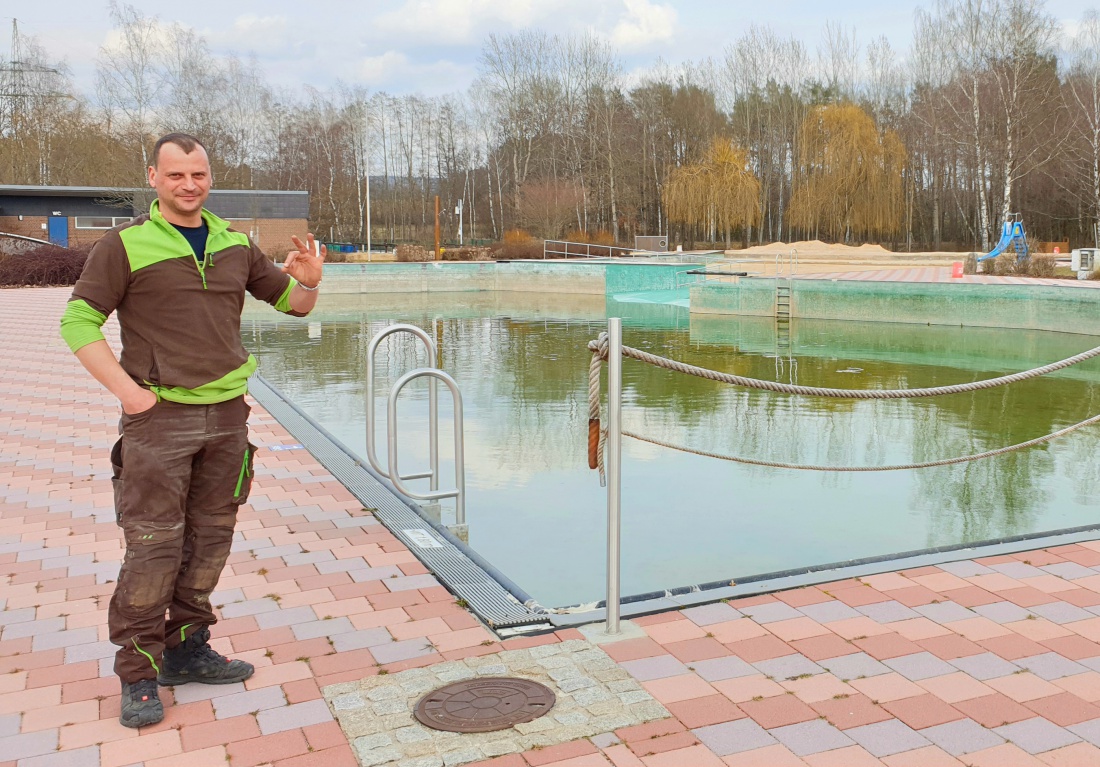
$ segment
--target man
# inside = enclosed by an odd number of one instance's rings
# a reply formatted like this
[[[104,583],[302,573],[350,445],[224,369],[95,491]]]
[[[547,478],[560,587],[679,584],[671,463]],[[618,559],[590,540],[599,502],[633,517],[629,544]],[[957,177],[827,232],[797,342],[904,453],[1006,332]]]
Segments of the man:
[[[242,346],[239,323],[246,292],[288,314],[304,317],[316,304],[325,248],[291,237],[297,250],[289,253],[282,268],[275,266],[248,238],[202,207],[211,189],[211,169],[205,149],[196,137],[172,132],[156,142],[147,179],[158,195],[148,213],[110,231],[94,246],[61,321],[61,334],[89,373],[117,397],[121,405],[120,438],[111,451],[116,517],[125,535],[126,551],[108,613],[111,642],[119,646],[114,665],[122,684],[121,724],[134,728],[158,722],[164,717],[156,686],[189,683],[225,684],[246,680],[255,669],[244,661],[227,659],[209,647],[209,629],[217,620],[209,601],[229,553],[238,509],[248,496],[255,448],[247,442],[246,383],[257,362]],[[121,329],[122,355],[117,360],[99,328],[116,309]]]

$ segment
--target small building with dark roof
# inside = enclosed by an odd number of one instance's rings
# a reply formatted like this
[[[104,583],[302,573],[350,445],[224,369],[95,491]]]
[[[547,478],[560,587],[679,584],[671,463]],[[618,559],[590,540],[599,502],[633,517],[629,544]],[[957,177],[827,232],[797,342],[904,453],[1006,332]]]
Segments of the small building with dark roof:
[[[100,238],[105,231],[147,211],[156,194],[152,188],[130,188],[0,185],[0,232],[47,240],[65,247],[90,244]],[[247,234],[270,255],[280,255],[293,248],[289,238],[293,233],[303,237],[308,230],[309,193],[304,191],[244,190],[211,190],[205,207],[216,215],[229,221],[232,227]]]

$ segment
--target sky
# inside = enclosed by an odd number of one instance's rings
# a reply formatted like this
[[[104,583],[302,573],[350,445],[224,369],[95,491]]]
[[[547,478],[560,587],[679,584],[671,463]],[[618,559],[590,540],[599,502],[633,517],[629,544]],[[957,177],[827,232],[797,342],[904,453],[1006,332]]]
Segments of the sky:
[[[720,59],[725,48],[753,25],[768,25],[780,35],[800,38],[814,54],[827,21],[854,30],[862,47],[883,34],[902,56],[910,45],[915,9],[932,3],[907,0],[775,0],[771,2],[736,0],[375,0],[298,0],[187,0],[176,4],[138,4],[143,14],[190,27],[205,37],[214,53],[255,56],[271,85],[293,89],[308,85],[323,89],[339,82],[397,94],[414,93],[433,95],[463,90],[474,81],[481,44],[490,33],[507,34],[531,27],[564,34],[590,31],[614,43],[628,75],[644,72],[660,58],[673,65],[710,56]],[[45,0],[35,3],[6,3],[2,13],[16,12],[21,34],[36,37],[52,57],[66,60],[79,90],[91,93],[97,51],[110,40],[111,28],[107,3],[94,0]],[[1096,8],[1099,0],[1046,0],[1045,9],[1071,33],[1087,9]],[[11,16],[0,16],[0,51],[7,53]]]

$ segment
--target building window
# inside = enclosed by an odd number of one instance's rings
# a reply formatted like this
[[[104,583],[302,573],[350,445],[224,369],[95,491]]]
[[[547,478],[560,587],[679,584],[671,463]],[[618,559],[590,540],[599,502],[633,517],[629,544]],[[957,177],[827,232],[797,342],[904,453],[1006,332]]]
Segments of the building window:
[[[107,230],[131,220],[130,216],[117,217],[103,216],[77,216],[75,219],[75,229],[88,229]]]

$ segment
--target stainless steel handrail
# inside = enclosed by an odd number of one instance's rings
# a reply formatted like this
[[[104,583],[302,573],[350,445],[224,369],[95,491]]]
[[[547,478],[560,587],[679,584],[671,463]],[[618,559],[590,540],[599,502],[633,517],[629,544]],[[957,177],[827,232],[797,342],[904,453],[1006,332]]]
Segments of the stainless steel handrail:
[[[543,258],[551,256],[598,258],[621,257],[615,255],[615,251],[621,251],[624,256],[631,255],[637,251],[629,247],[602,245],[569,241],[545,240]],[[595,255],[591,252],[594,247],[598,250],[599,255]],[[558,250],[555,246],[564,246],[564,250]]]
[[[377,456],[375,447],[374,380],[375,365],[374,359],[377,348],[386,337],[398,333],[410,333],[422,341],[428,351],[428,366],[434,370],[437,366],[437,352],[435,343],[428,333],[417,326],[406,324],[394,324],[382,330],[371,339],[367,351],[366,376],[366,452],[369,463],[376,471],[387,476],[391,474],[389,466],[382,466]],[[438,412],[436,386],[434,377],[429,383],[429,454],[431,467],[429,471],[404,475],[399,479],[413,479],[430,478],[430,490],[438,490],[439,463],[438,452]],[[394,426],[392,414],[387,425],[387,432],[392,433]],[[393,463],[392,456],[387,462]]]
[[[412,370],[400,377],[392,387],[388,400],[388,435],[389,467],[388,476],[396,489],[411,498],[419,500],[436,500],[452,497],[456,498],[456,525],[465,525],[464,449],[463,430],[463,410],[461,394],[456,381],[449,374],[433,367]],[[455,489],[442,491],[435,489],[427,493],[415,493],[404,486],[401,480],[407,478],[399,474],[398,457],[397,401],[402,389],[414,379],[425,376],[443,381],[450,390],[454,403]]]

